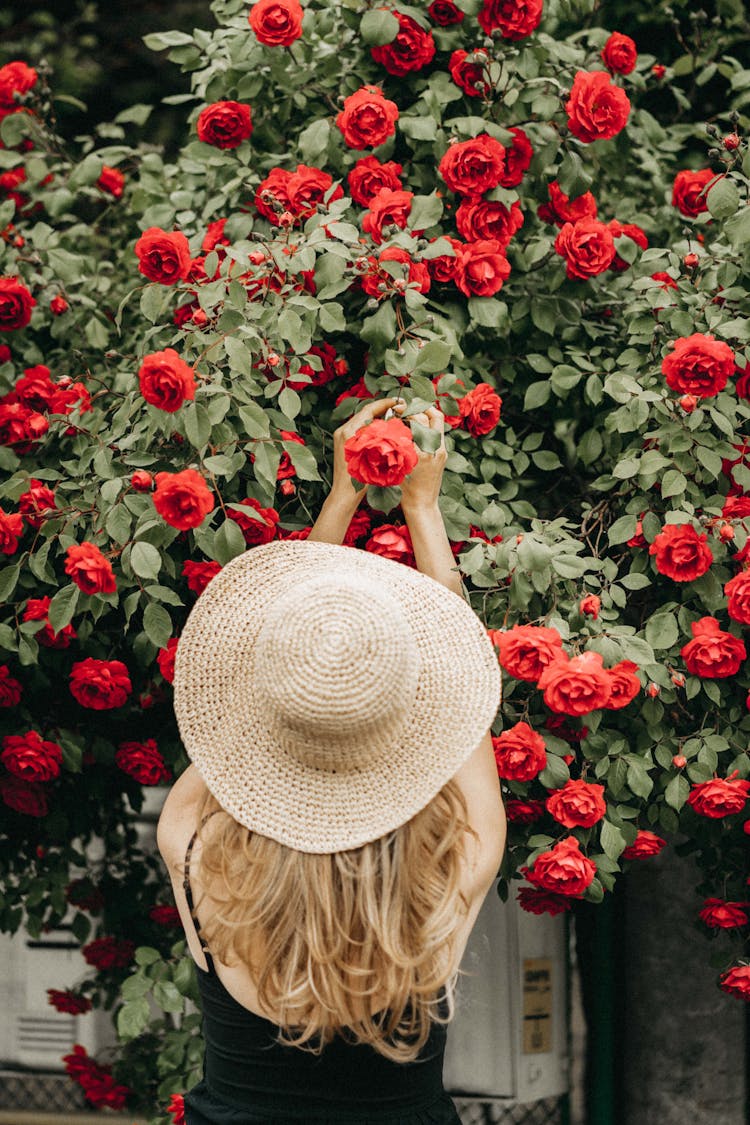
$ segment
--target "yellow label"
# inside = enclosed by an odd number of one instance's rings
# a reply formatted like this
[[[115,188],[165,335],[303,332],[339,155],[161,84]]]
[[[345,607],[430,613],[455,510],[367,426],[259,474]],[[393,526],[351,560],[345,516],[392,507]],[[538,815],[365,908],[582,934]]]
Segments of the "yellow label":
[[[523,1054],[551,1052],[552,1048],[552,960],[547,958],[523,959]]]

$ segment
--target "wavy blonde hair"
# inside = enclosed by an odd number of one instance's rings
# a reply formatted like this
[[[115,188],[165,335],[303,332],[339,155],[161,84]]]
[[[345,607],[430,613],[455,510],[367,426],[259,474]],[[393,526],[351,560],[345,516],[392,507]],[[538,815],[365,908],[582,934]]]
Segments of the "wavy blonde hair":
[[[466,866],[466,834],[479,838],[469,824],[465,797],[452,778],[429,804],[405,824],[378,839],[353,849],[326,854],[304,853],[246,829],[225,812],[210,793],[204,798],[200,818],[217,813],[212,831],[201,835],[199,882],[211,900],[200,925],[213,956],[226,965],[246,965],[257,985],[259,1002],[265,1010],[280,1013],[279,1042],[319,1054],[338,1031],[350,1042],[370,1044],[378,1053],[399,1063],[414,1060],[426,1043],[432,1022],[447,1024],[453,1017],[458,932],[470,906],[461,885]],[[367,1000],[377,994],[387,996],[387,1008],[372,1014]],[[440,1008],[441,990],[448,1009]]]

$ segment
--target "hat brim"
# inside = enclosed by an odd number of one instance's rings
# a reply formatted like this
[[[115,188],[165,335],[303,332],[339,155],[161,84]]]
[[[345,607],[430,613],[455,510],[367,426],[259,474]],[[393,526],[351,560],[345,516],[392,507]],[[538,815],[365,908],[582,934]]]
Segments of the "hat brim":
[[[496,654],[480,619],[463,599],[436,581],[407,566],[358,549],[316,542],[280,540],[254,548],[230,561],[210,582],[194,605],[180,637],[175,659],[174,706],[180,734],[188,755],[221,806],[245,827],[303,852],[325,853],[350,849],[379,838],[408,821],[431,800],[471,754],[494,719],[500,700],[500,673]],[[415,700],[386,756],[343,772],[311,768],[284,751],[264,724],[263,711],[254,704],[254,649],[268,606],[286,590],[325,568],[340,574],[354,571],[399,600],[419,648],[420,668]]]

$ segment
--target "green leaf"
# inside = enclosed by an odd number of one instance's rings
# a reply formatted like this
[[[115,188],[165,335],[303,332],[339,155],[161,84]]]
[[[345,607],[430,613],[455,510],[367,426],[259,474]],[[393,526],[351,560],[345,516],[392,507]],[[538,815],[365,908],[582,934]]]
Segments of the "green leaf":
[[[652,616],[646,624],[645,633],[647,642],[656,650],[664,650],[672,648],[677,642],[679,637],[678,623],[674,613],[662,612]]]
[[[124,544],[129,540],[132,523],[132,516],[123,503],[118,503],[111,508],[107,514],[105,521],[105,528],[110,537],[118,544]]]
[[[551,388],[548,380],[544,380],[533,383],[527,388],[524,400],[524,410],[529,411],[540,407],[546,404],[550,397],[551,392]]]
[[[58,632],[72,620],[76,609],[80,593],[79,587],[72,583],[59,590],[52,598],[49,605],[48,616],[51,628],[54,632]]]
[[[600,837],[601,845],[602,849],[609,858],[613,860],[617,860],[626,846],[626,841],[621,829],[612,824],[607,819],[601,820]]]
[[[451,346],[443,340],[433,338],[419,350],[414,368],[415,371],[424,371],[432,373],[444,371],[450,360],[452,352]]]
[[[665,498],[682,494],[686,489],[687,485],[687,481],[684,475],[680,471],[672,469],[665,473],[661,483],[661,495]]]
[[[724,232],[734,248],[741,249],[750,242],[750,206],[746,206],[741,209],[725,223]]]
[[[247,551],[247,545],[238,523],[232,519],[227,519],[218,529],[214,538],[214,552],[216,559],[221,565],[225,565],[235,557]]]
[[[155,602],[150,602],[146,607],[143,614],[143,625],[145,633],[157,648],[164,648],[172,635],[173,628],[171,618],[167,610],[161,605]]]
[[[194,37],[186,33],[176,30],[152,33],[142,37],[143,42],[150,50],[157,51],[161,51],[171,47],[193,45],[194,43]]]
[[[393,305],[388,301],[384,301],[373,315],[363,321],[360,333],[361,338],[376,347],[383,349],[392,344],[396,336],[397,327],[395,311]]]
[[[566,153],[557,172],[557,180],[561,189],[571,200],[588,190],[592,183],[592,178],[586,171],[581,157],[575,152],[571,150]]]
[[[634,795],[645,799],[649,796],[653,788],[653,783],[646,770],[645,765],[640,762],[629,762],[627,769],[627,782],[628,786]]]
[[[437,430],[427,427],[416,421],[411,421],[410,426],[415,443],[420,450],[427,453],[434,453],[441,446],[441,435]]]
[[[278,397],[279,406],[285,415],[291,420],[295,419],[299,413],[301,408],[301,400],[299,394],[293,389],[289,387],[284,387],[281,391]]]
[[[245,428],[247,437],[253,439],[269,438],[270,432],[269,418],[261,406],[253,401],[239,407],[238,412]]]
[[[125,1002],[117,1015],[117,1028],[120,1038],[126,1041],[132,1040],[143,1034],[149,1023],[151,1016],[150,1002],[144,997]]]
[[[159,1007],[168,1012],[182,1012],[184,1004],[184,998],[176,986],[172,981],[159,981],[154,985],[153,992],[154,1000]]]
[[[320,117],[314,120],[299,134],[298,143],[301,155],[305,163],[312,163],[327,151],[330,134],[330,124],[327,118]]]
[[[188,402],[185,406],[183,412],[183,422],[186,436],[196,450],[202,449],[207,443],[211,433],[212,426],[211,421],[205,406],[200,403]]]
[[[136,949],[134,960],[138,966],[147,967],[163,959],[158,950],[152,947],[145,946],[141,946]]]
[[[678,774],[670,780],[665,789],[665,802],[672,808],[679,812],[685,803],[690,792],[690,784],[682,774]]]
[[[20,564],[3,568],[0,572],[0,603],[7,603],[16,586],[20,573]]]
[[[310,449],[295,442],[284,441],[281,446],[288,454],[297,475],[301,480],[316,481],[321,480],[314,454]]]
[[[443,202],[435,193],[430,195],[415,195],[412,204],[407,223],[408,229],[415,231],[424,231],[438,223],[443,213]]]
[[[709,212],[715,219],[726,219],[735,214],[740,206],[740,195],[737,187],[732,180],[725,176],[716,181],[707,192],[705,197]]]
[[[360,23],[360,34],[364,43],[370,46],[382,46],[392,42],[398,34],[400,27],[399,22],[395,15],[383,8],[368,11],[364,14]]]
[[[135,574],[143,578],[156,578],[160,571],[162,562],[160,553],[156,547],[147,542],[139,541],[133,544],[130,555],[130,565]]]
[[[539,781],[545,788],[552,789],[560,788],[570,779],[570,775],[568,767],[561,757],[548,752],[546,759],[546,767],[542,770],[538,776]]]
[[[504,301],[491,297],[471,297],[467,304],[468,313],[472,320],[477,324],[485,327],[496,328],[508,320],[508,306]]]
[[[611,526],[608,532],[608,537],[610,545],[617,545],[626,541],[635,535],[637,519],[635,513],[618,518]]]

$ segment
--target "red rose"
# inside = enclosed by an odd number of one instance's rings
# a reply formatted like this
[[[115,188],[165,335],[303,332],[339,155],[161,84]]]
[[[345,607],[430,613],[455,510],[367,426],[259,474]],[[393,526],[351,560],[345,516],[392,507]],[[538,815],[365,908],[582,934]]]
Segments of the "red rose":
[[[750,571],[742,570],[732,579],[725,584],[724,592],[728,599],[727,612],[732,619],[744,624],[750,624]]]
[[[336,118],[336,124],[342,133],[345,142],[351,149],[362,149],[376,147],[380,145],[395,132],[395,123],[399,116],[398,105],[384,97],[380,87],[368,85],[362,87],[344,100],[343,108]]]
[[[562,638],[555,628],[527,625],[516,625],[507,631],[491,630],[490,636],[493,643],[499,650],[499,662],[503,669],[514,678],[528,682],[537,682],[547,666],[562,652]]]
[[[518,890],[516,898],[522,909],[535,915],[548,914],[554,916],[571,909],[572,899],[564,895],[528,887],[523,887]]]
[[[742,812],[750,794],[750,781],[737,778],[735,770],[727,779],[714,778],[704,782],[693,784],[691,791],[687,798],[687,802],[696,814],[712,819],[719,819]]]
[[[638,667],[634,662],[625,660],[615,665],[608,670],[610,682],[610,696],[605,708],[610,709],[620,709],[628,705],[639,693],[641,689],[641,683],[635,674]]]
[[[14,403],[0,403],[0,444],[17,445],[17,453],[27,453],[34,448],[35,440],[40,438],[49,430],[49,424],[46,417],[28,408],[22,403]]]
[[[167,1112],[172,1116],[172,1125],[185,1125],[184,1098],[183,1094],[173,1094],[167,1107]]]
[[[591,617],[595,620],[598,619],[599,613],[601,606],[601,602],[600,597],[590,594],[583,597],[579,603],[579,610],[582,615]]]
[[[453,81],[467,96],[489,98],[493,91],[493,85],[488,76],[488,68],[491,61],[487,52],[484,48],[475,48],[471,52],[461,49],[452,52],[449,62],[449,70]]]
[[[147,402],[167,412],[175,413],[186,400],[194,400],[196,385],[194,369],[182,359],[174,349],[167,348],[162,351],[149,354],[144,357],[139,370],[139,381],[141,392]]]
[[[750,964],[739,964],[722,973],[719,979],[720,987],[724,992],[744,1000],[750,1000]]]
[[[509,129],[514,138],[510,148],[506,148],[504,166],[504,170],[500,180],[500,185],[507,188],[511,188],[520,184],[533,156],[533,148],[528,137],[522,128],[514,126]]]
[[[447,284],[453,281],[455,276],[456,256],[456,251],[461,244],[459,240],[449,236],[443,236],[451,245],[454,251],[453,255],[443,254],[426,260],[427,268],[431,279],[439,283]]]
[[[560,789],[550,794],[545,803],[547,810],[553,818],[567,828],[580,827],[590,827],[597,823],[604,817],[606,810],[606,803],[603,796],[605,786],[581,780],[568,780]]]
[[[690,674],[708,678],[724,678],[735,674],[746,657],[745,645],[741,640],[730,633],[721,630],[716,617],[706,616],[691,624],[693,638],[680,650]]]
[[[503,37],[513,40],[518,40],[529,36],[538,26],[541,20],[544,0],[483,0],[483,4],[477,18],[486,35],[490,36],[493,30],[499,29]]]
[[[288,452],[284,449],[277,471],[277,480],[283,480],[291,478],[296,475],[296,470]],[[292,431],[287,431],[281,430],[280,437],[285,441],[302,445],[306,444],[303,438],[298,434]],[[323,372],[314,372],[315,375],[319,375]],[[328,377],[323,382],[329,382]],[[330,347],[328,344],[323,346]]]
[[[124,704],[132,690],[132,686],[126,665],[118,660],[109,661],[88,657],[81,661],[74,663],[70,675],[70,690],[75,699],[83,706],[91,709],[102,710],[117,708]]]
[[[362,229],[365,233],[369,233],[375,243],[380,244],[383,240],[382,226],[392,224],[402,229],[406,227],[407,220],[410,213],[414,196],[412,192],[400,190],[394,191],[388,188],[381,188],[369,204],[369,212],[364,215],[362,221]]]
[[[119,940],[111,936],[104,936],[93,940],[82,947],[82,953],[86,962],[100,971],[127,967],[132,961],[135,950],[135,942],[125,939]]]
[[[118,767],[141,784],[145,786],[154,786],[170,780],[172,775],[166,765],[154,739],[149,739],[142,743],[135,741],[125,741],[120,743],[115,755],[115,762]]]
[[[11,675],[8,666],[4,664],[0,666],[0,707],[5,707],[9,708],[17,705],[20,701],[23,691],[21,683]]]
[[[451,144],[441,159],[438,168],[439,173],[449,188],[457,194],[480,195],[498,186],[504,170],[505,154],[505,147],[490,135],[483,133],[472,139]]]
[[[221,218],[207,224],[207,230],[201,245],[201,248],[204,253],[210,253],[212,250],[217,249],[217,253],[222,254],[221,247],[230,245],[230,240],[224,235],[224,230],[227,220],[226,218]]]
[[[536,777],[546,766],[546,751],[544,739],[526,723],[522,721],[509,728],[496,737],[492,736],[492,741],[498,774],[501,778],[518,781],[529,781]]]
[[[351,197],[354,202],[367,207],[381,189],[387,188],[394,192],[401,190],[403,186],[400,177],[402,170],[402,165],[393,161],[381,162],[373,155],[364,158],[360,158],[349,172],[347,178]]]
[[[569,715],[582,715],[607,706],[610,695],[610,679],[608,671],[603,668],[603,658],[599,652],[587,651],[570,659],[562,650],[551,663],[547,665],[538,681],[538,688],[544,692],[544,702],[552,711]]]
[[[675,350],[664,357],[661,368],[669,388],[684,393],[690,393],[700,398],[710,397],[717,394],[725,387],[729,377],[735,371],[735,357],[733,351],[725,342],[716,340],[712,334],[695,333],[672,341],[669,346]]]
[[[392,13],[397,19],[400,26],[396,37],[386,45],[371,48],[371,54],[374,61],[384,66],[388,73],[400,77],[422,68],[433,60],[435,53],[435,45],[431,32],[423,30],[417,22],[407,15],[396,10]]]
[[[170,927],[180,925],[181,921],[178,909],[174,905],[168,904],[156,904],[149,909],[149,918],[157,924]]]
[[[556,844],[548,851],[537,856],[531,868],[522,868],[521,872],[530,882],[544,890],[579,898],[596,876],[596,864],[581,853],[578,840],[572,836],[567,836]]]
[[[23,533],[23,516],[19,513],[7,513],[0,507],[0,552],[8,555],[16,553],[18,546],[18,539]]]
[[[69,989],[59,990],[47,988],[48,1003],[58,1012],[64,1014],[77,1015],[84,1014],[92,1009],[92,1003],[89,998]]]
[[[537,210],[538,217],[543,221],[554,223],[559,227],[563,226],[566,222],[574,223],[581,219],[588,218],[594,219],[597,215],[597,204],[592,194],[588,191],[571,200],[560,188],[557,181],[552,181],[548,186],[549,203],[540,205]]]
[[[457,228],[462,237],[470,243],[482,240],[495,240],[500,243],[501,249],[505,249],[515,233],[523,224],[524,220],[519,203],[515,200],[509,208],[499,201],[468,197],[464,199],[456,211],[455,218]]]
[[[491,239],[467,243],[459,246],[456,251],[454,282],[459,290],[467,296],[490,297],[498,292],[511,272],[509,263],[503,252],[503,246],[499,241]]]
[[[621,854],[622,858],[629,860],[649,858],[658,854],[666,845],[667,841],[650,831],[638,829],[635,841],[626,847]]]
[[[77,635],[75,630],[70,623],[57,632],[53,631],[47,619],[51,599],[48,595],[38,599],[29,599],[23,614],[23,621],[44,620],[45,624],[42,630],[35,633],[35,637],[38,643],[46,647],[60,649],[69,647],[71,640],[75,639]]]
[[[672,205],[677,207],[681,214],[687,217],[695,218],[709,210],[706,200],[707,188],[714,180],[721,178],[708,167],[697,171],[688,169],[681,170],[677,173],[673,182]]]
[[[188,276],[191,264],[191,256],[188,241],[185,235],[178,231],[168,232],[156,227],[149,227],[140,237],[135,244],[134,250],[139,260],[139,271],[150,280],[166,285],[172,285]]]
[[[427,293],[432,283],[426,263],[413,261],[409,253],[405,250],[398,247],[388,247],[379,254],[377,259],[368,257],[369,267],[367,272],[360,277],[360,283],[365,293],[379,300],[387,296],[403,292],[409,284],[413,284],[423,293]],[[394,277],[392,273],[382,268],[380,264],[387,261],[399,262],[408,268],[408,277]],[[368,394],[357,397],[373,397]]]
[[[628,238],[642,249],[648,249],[648,239],[644,231],[635,224],[623,224],[614,218],[607,224],[615,240],[624,236]],[[630,268],[630,263],[616,253],[610,268],[618,271]]]
[[[316,167],[298,164],[295,172],[291,174],[286,182],[286,190],[289,208],[296,217],[307,218],[315,213],[317,205],[322,202],[334,182],[330,174]],[[329,203],[343,196],[343,188],[338,184],[329,197]]]
[[[130,484],[134,491],[141,492],[146,492],[151,491],[153,480],[152,476],[147,470],[139,469],[133,472],[130,479]]]
[[[166,647],[160,649],[157,658],[157,663],[160,671],[165,680],[172,684],[174,678],[175,658],[179,637],[171,637],[168,642]]]
[[[258,0],[251,9],[248,17],[250,25],[260,43],[270,46],[289,46],[302,35],[303,9],[297,0]]]
[[[565,223],[556,237],[554,245],[555,251],[566,259],[566,276],[571,279],[587,279],[601,273],[610,266],[615,256],[614,238],[608,226],[596,219],[587,218],[571,223]]]
[[[544,815],[545,810],[543,801],[537,800],[524,800],[511,798],[505,801],[505,809],[508,820],[520,824],[526,824],[533,823]]]
[[[649,554],[654,555],[656,568],[659,572],[676,581],[685,582],[694,580],[708,571],[713,561],[713,554],[707,543],[707,534],[698,534],[692,524],[666,524],[649,547]]]
[[[47,794],[43,785],[25,781],[12,775],[0,778],[0,797],[6,806],[21,814],[40,818],[46,816],[48,812]]]
[[[234,149],[251,136],[253,129],[250,106],[242,103],[230,100],[216,102],[204,108],[199,114],[196,125],[198,140],[221,149]]]
[[[117,199],[121,197],[123,193],[125,184],[125,176],[119,169],[103,165],[101,173],[96,183],[97,187]]]
[[[111,564],[102,554],[98,546],[88,542],[67,547],[64,571],[85,594],[112,593],[116,591],[116,580]]]
[[[18,104],[15,97],[15,93],[25,94],[35,85],[38,76],[36,70],[20,60],[14,60],[0,67],[0,106],[6,108],[16,108]]]
[[[601,53],[601,57],[610,71],[624,75],[631,73],[635,68],[637,60],[637,50],[635,42],[631,37],[614,31],[608,38]]]
[[[292,174],[288,171],[277,167],[270,170],[268,175],[258,186],[254,201],[255,206],[259,213],[274,225],[279,225],[280,215],[289,209],[288,183]]]
[[[370,533],[372,524],[371,516],[367,509],[361,506],[355,513],[349,524],[343,540],[343,545],[351,546],[355,546],[357,541]]]
[[[40,364],[25,370],[23,376],[17,379],[12,393],[27,406],[38,411],[44,411],[49,410],[59,387],[52,381],[50,369],[46,365]]]
[[[200,595],[215,575],[219,573],[222,568],[217,561],[197,562],[188,560],[183,563],[182,573],[186,578],[189,589],[196,594]]]
[[[279,518],[279,513],[272,507],[264,508],[259,501],[251,497],[247,497],[239,502],[253,509],[258,513],[257,517],[253,517],[248,513],[230,506],[228,514],[241,528],[246,543],[251,546],[267,543],[274,539]]]
[[[631,104],[625,91],[613,83],[608,73],[604,71],[590,71],[578,70],[576,74],[565,109],[568,116],[567,124],[574,136],[584,142],[592,142],[601,139],[610,139],[622,130],[626,124],[630,110]]]
[[[712,928],[731,929],[747,925],[750,920],[746,908],[748,904],[737,902],[730,902],[719,898],[711,897],[704,900],[703,908],[699,911],[699,918],[708,926]]]
[[[388,420],[376,419],[362,427],[344,443],[344,452],[348,471],[351,477],[363,483],[384,487],[400,485],[418,463],[418,454],[410,428],[397,417]]]
[[[408,527],[394,524],[383,524],[375,530],[365,544],[365,550],[402,563],[407,566],[416,567],[416,561],[413,550],[413,546]]]
[[[498,423],[502,404],[502,399],[491,385],[482,382],[458,401],[458,406],[463,425],[474,437],[484,436],[492,431]]]
[[[61,315],[69,309],[69,304],[61,295],[57,295],[51,299],[49,307],[53,315],[57,316]]]
[[[750,362],[743,366],[738,363],[734,373],[735,379],[735,390],[739,398],[750,400]]]
[[[35,478],[30,478],[29,489],[20,495],[18,501],[20,511],[30,526],[36,529],[40,528],[46,519],[51,517],[57,510],[54,492],[39,480]]]
[[[157,511],[167,523],[182,530],[200,526],[207,514],[214,510],[215,505],[213,494],[202,476],[195,470],[189,468],[177,473],[160,472],[155,475],[156,488],[152,495],[154,505]]]
[[[91,913],[98,913],[102,908],[105,902],[101,889],[88,878],[84,877],[72,881],[65,889],[65,897],[70,904]]]
[[[31,318],[32,309],[37,303],[26,286],[19,282],[16,276],[0,277],[0,331],[10,331],[20,329],[28,325]]]
[[[452,0],[432,0],[427,9],[427,13],[430,18],[436,25],[444,27],[452,25],[463,21],[465,13],[459,9]]]
[[[9,772],[25,781],[34,782],[47,782],[59,776],[63,759],[62,748],[55,742],[42,739],[38,732],[31,730],[22,735],[6,735],[3,739],[3,748],[0,758]]]

